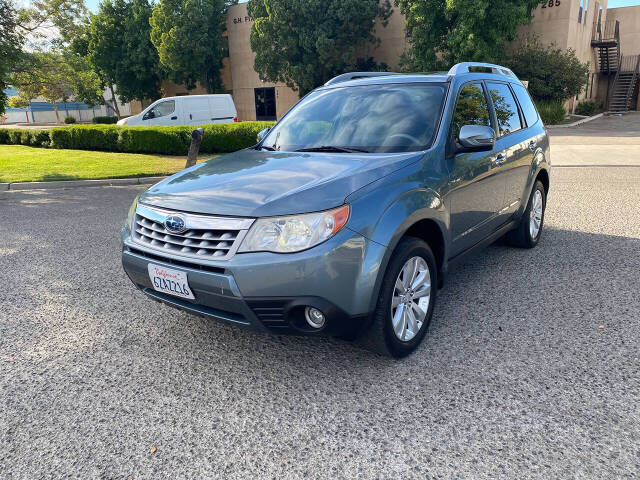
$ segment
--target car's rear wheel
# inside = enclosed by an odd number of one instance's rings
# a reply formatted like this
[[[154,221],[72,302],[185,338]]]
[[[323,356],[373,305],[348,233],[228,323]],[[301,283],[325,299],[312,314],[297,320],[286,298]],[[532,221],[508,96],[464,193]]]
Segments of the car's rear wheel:
[[[381,354],[397,358],[403,357],[414,351],[424,338],[431,319],[437,291],[437,267],[435,258],[428,244],[418,238],[406,237],[399,244],[395,250],[384,275],[376,308],[373,314],[372,326],[365,332],[360,341],[366,348]]]
[[[507,235],[507,239],[511,245],[523,248],[534,248],[538,243],[542,234],[546,204],[546,195],[544,185],[538,180],[535,184],[531,194],[526,208],[517,227]]]

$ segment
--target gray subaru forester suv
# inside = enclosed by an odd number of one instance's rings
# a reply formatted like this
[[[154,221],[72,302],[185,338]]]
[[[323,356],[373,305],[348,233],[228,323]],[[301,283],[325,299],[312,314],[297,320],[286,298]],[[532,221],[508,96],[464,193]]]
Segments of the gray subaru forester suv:
[[[122,232],[124,269],[133,283],[149,297],[192,313],[277,334],[328,334],[351,338],[378,352],[395,357],[406,356],[420,344],[430,323],[437,291],[451,266],[465,255],[503,236],[515,247],[534,248],[540,239],[550,178],[549,143],[545,128],[525,87],[509,69],[491,64],[461,63],[446,73],[422,74],[358,73],[343,74],[305,96],[271,130],[260,132],[258,145],[190,167],[149,188],[135,199]]]

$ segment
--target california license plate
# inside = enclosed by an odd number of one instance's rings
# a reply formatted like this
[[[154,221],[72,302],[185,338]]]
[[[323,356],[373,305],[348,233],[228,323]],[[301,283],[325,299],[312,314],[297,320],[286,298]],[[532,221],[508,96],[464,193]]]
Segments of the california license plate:
[[[181,271],[168,268],[149,263],[148,268],[149,277],[153,286],[154,290],[182,298],[195,299],[195,298],[188,283],[187,274]]]

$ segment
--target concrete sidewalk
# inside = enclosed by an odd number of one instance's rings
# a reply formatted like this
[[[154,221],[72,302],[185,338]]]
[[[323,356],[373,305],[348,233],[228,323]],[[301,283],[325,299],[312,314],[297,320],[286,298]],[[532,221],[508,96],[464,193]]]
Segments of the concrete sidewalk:
[[[0,191],[15,190],[28,190],[51,189],[74,188],[83,187],[106,186],[140,185],[145,184],[154,184],[166,178],[166,176],[156,176],[152,177],[125,178],[117,179],[80,180],[64,181],[36,182],[26,182],[0,183]]]
[[[619,116],[605,116],[588,123],[574,127],[566,128],[549,128],[551,139],[551,156],[552,166],[640,166],[640,113],[635,112]]]

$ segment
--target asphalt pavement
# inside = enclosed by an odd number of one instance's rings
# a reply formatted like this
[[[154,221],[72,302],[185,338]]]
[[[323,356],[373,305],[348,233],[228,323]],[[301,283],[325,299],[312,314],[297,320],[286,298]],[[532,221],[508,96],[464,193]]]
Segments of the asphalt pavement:
[[[81,479],[282,478],[481,479],[638,479],[640,473],[640,167],[599,168],[555,168],[543,237],[536,250],[520,250],[497,244],[486,249],[456,269],[440,293],[429,335],[416,353],[401,362],[380,357],[337,339],[268,336],[196,317],[154,303],[133,288],[120,267],[119,230],[130,203],[142,186],[81,188],[70,190],[0,192],[0,479],[76,478]]]

